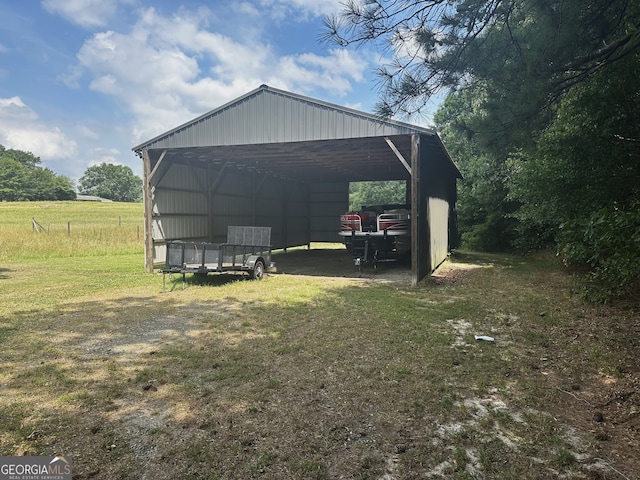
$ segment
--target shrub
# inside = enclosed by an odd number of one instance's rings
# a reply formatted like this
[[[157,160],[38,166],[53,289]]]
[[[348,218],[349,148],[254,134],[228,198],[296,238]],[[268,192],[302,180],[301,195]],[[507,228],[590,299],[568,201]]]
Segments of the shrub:
[[[583,294],[591,300],[600,302],[629,294],[638,286],[640,275],[640,208],[640,202],[635,201],[630,208],[623,209],[615,205],[595,211],[589,216],[564,223],[561,227],[559,235],[559,252],[567,266],[587,267],[588,273],[579,277],[579,281]]]

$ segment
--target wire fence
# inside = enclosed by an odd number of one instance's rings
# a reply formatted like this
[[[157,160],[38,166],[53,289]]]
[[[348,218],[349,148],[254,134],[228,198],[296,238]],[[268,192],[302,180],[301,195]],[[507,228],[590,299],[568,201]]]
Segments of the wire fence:
[[[97,215],[95,220],[59,220],[48,222],[32,218],[30,223],[23,223],[21,228],[17,225],[0,225],[0,260],[15,261],[31,258],[47,258],[94,255],[114,255],[134,253],[142,253],[144,250],[142,221],[134,223],[123,218],[105,219]]]
[[[32,218],[32,230],[36,233],[59,233],[65,231],[68,236],[75,235],[88,235],[95,236],[96,234],[101,238],[103,232],[111,234],[112,232],[127,233],[127,237],[130,237],[132,229],[135,227],[136,239],[141,241],[142,229],[140,225],[123,224],[122,217],[118,217],[117,224],[113,225],[103,222],[98,223],[80,222],[76,222],[68,221],[43,224]]]

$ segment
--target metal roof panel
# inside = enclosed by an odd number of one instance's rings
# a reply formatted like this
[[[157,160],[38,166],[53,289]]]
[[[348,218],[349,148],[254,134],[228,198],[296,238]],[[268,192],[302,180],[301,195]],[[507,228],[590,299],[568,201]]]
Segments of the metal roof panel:
[[[239,98],[141,144],[132,149],[139,153],[142,149],[226,146],[341,139],[410,134],[415,133],[437,135],[433,130],[393,120],[388,120],[366,113],[262,85],[257,89]]]

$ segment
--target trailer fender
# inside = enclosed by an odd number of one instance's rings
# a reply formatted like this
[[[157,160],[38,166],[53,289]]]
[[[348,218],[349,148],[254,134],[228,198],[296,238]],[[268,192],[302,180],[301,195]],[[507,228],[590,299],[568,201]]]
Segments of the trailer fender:
[[[258,260],[262,261],[263,265],[267,265],[266,264],[263,257],[258,255],[252,255],[247,258],[245,265],[250,269],[254,269],[255,265]]]
[[[263,278],[266,266],[265,260],[261,256],[251,255],[247,260],[245,264],[248,269],[250,278],[256,280],[260,280]]]

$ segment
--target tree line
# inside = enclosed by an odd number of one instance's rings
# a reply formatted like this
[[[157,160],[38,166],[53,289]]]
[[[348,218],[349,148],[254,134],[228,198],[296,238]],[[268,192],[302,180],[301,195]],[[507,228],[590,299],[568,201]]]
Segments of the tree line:
[[[384,117],[395,115],[419,115],[434,94],[446,92],[446,99],[434,119],[445,144],[465,178],[459,185],[458,221],[464,247],[493,251],[553,248],[565,264],[587,273],[581,277],[585,293],[597,300],[636,293],[640,276],[640,51],[640,2],[629,0],[396,0],[349,0],[339,15],[325,18],[326,39],[342,45],[371,43],[384,46],[391,61],[379,68],[381,88],[377,112]]]
[[[67,177],[55,174],[52,170],[40,166],[40,158],[30,153],[19,150],[7,149],[0,144],[0,201],[25,201],[48,200],[68,200],[77,198],[73,182]]]
[[[75,184],[70,178],[54,173],[51,169],[41,166],[41,159],[32,153],[14,149],[7,149],[0,144],[0,201],[35,201],[58,200],[73,200],[77,197]],[[103,163],[88,168],[79,180],[77,188],[79,194],[95,196],[121,202],[136,202],[141,200],[142,194],[142,180],[134,174],[130,167]]]

